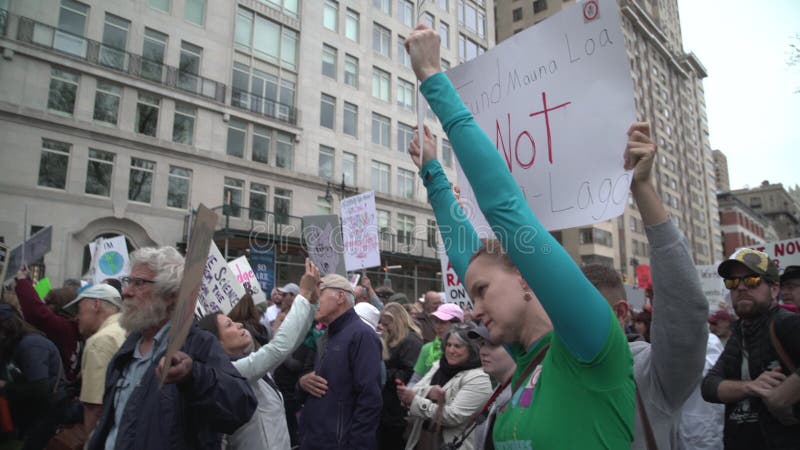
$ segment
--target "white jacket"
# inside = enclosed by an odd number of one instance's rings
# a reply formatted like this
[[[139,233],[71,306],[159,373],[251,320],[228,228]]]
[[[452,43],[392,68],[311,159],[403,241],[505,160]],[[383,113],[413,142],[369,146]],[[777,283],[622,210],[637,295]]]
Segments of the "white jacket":
[[[686,402],[683,407],[680,429],[680,450],[723,450],[724,417],[725,405],[705,402],[701,395],[701,389],[699,385]],[[716,335],[709,333],[705,366],[703,376],[713,367],[724,349],[723,345]]]
[[[233,362],[234,367],[249,381],[258,401],[258,408],[250,420],[228,437],[228,449],[270,449],[287,450],[291,448],[283,400],[279,392],[261,378],[276,368],[302,343],[313,321],[316,305],[312,305],[303,297],[298,295],[285,319],[270,342],[249,355]]]
[[[449,443],[456,437],[470,424],[472,416],[477,413],[493,393],[489,376],[480,367],[459,372],[443,386],[445,393],[445,406],[441,416],[442,434],[445,443]],[[409,408],[409,418],[412,428],[406,444],[406,450],[412,450],[417,444],[424,420],[433,420],[436,416],[438,405],[426,397],[431,387],[430,383],[433,376],[439,368],[438,360],[432,367],[413,388],[416,394]],[[472,450],[474,446],[474,433],[464,441],[460,448],[464,450]]]

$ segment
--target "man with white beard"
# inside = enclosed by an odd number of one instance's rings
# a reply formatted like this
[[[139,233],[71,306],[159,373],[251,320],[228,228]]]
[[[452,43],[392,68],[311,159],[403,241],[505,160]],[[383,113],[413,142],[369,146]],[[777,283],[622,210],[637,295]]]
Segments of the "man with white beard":
[[[249,420],[256,408],[256,399],[246,380],[236,370],[214,336],[193,326],[182,348],[171,358],[172,367],[166,372],[165,386],[159,386],[171,320],[184,270],[184,258],[173,247],[141,248],[130,255],[130,275],[122,280],[123,305],[119,324],[129,332],[129,336],[111,362],[107,373],[102,415],[89,444],[89,449],[190,448],[203,449],[220,448],[221,433],[230,434]]]

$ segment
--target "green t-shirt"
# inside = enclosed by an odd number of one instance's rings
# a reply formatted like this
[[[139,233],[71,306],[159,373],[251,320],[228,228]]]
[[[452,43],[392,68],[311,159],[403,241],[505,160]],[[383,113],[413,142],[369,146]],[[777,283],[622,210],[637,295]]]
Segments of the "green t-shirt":
[[[510,348],[511,353],[517,364],[517,369],[512,379],[512,386],[548,339],[550,347],[542,363],[514,394],[511,399],[498,413],[493,432],[494,447],[498,450],[534,449],[538,450],[561,449],[630,449],[633,438],[635,395],[632,367],[633,361],[625,336],[617,323],[613,323],[608,337],[601,351],[593,361],[584,364],[574,357],[559,338],[551,332],[540,340],[530,350],[517,346]],[[617,320],[612,315],[609,320]]]
[[[422,377],[428,372],[435,362],[439,360],[442,356],[441,339],[437,336],[434,340],[423,345],[421,349],[417,360],[414,367],[414,372]]]

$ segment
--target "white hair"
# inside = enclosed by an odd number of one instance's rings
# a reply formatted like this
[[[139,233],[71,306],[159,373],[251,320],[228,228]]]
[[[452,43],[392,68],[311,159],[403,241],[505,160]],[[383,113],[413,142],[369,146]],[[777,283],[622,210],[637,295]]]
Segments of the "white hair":
[[[349,306],[351,306],[351,307],[355,305],[355,298],[354,294],[351,293],[346,291],[343,291],[345,295],[345,297],[347,301]]]
[[[100,308],[105,314],[107,314],[111,315],[120,312],[120,308],[113,304],[109,302],[105,301],[101,301],[99,302]]]
[[[183,274],[184,264],[184,258],[174,247],[168,246],[162,247],[147,247],[139,249],[130,254],[130,266],[132,268],[138,265],[143,265],[155,273],[154,282],[154,292],[156,296],[163,300],[165,300],[177,294],[179,290]]]

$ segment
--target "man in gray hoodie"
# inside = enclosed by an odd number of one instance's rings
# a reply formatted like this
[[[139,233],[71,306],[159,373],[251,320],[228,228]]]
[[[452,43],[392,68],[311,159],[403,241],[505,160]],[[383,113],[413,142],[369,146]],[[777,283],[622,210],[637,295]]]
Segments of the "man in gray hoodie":
[[[654,291],[653,317],[650,331],[651,343],[635,338],[629,344],[634,360],[634,377],[638,388],[633,449],[648,450],[648,436],[643,421],[645,414],[650,424],[654,443],[659,450],[677,449],[682,406],[701,380],[704,365],[708,332],[706,321],[708,314],[708,303],[702,291],[699,278],[691,257],[687,240],[669,217],[652,183],[651,174],[656,152],[655,144],[651,141],[649,123],[635,123],[628,132],[629,139],[625,153],[625,168],[634,170],[631,191],[643,221],[650,248],[651,273]],[[583,267],[585,275],[607,299],[623,327],[629,308],[621,278],[615,270],[598,264],[592,264]]]

